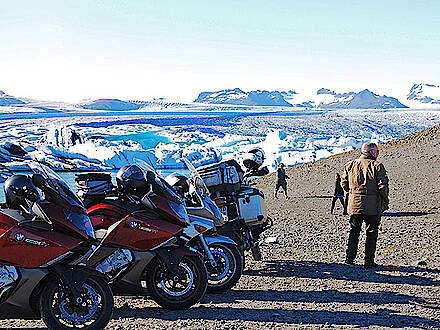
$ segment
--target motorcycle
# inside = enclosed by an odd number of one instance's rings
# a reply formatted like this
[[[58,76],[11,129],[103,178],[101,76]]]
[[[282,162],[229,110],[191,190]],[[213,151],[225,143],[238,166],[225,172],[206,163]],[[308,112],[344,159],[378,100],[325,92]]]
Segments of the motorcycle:
[[[265,158],[264,153],[259,147],[251,150],[245,155],[243,163],[247,171],[245,172],[236,160],[229,160],[214,164],[202,166],[197,169],[199,174],[205,183],[209,190],[211,199],[215,202],[226,219],[224,223],[217,226],[217,233],[230,238],[236,242],[243,255],[245,251],[251,251],[254,259],[258,261],[262,259],[260,247],[259,243],[261,234],[272,226],[272,220],[266,214],[264,196],[263,192],[258,189],[251,186],[249,179],[256,176],[265,176],[268,172],[267,167],[261,167]]]
[[[207,276],[205,267],[200,258],[201,256],[196,250],[187,246],[187,242],[199,234],[194,226],[190,225],[184,202],[159,174],[148,164],[139,162],[135,165],[124,166],[117,174],[117,187],[105,193],[104,199],[100,198],[86,211],[92,220],[96,236],[101,242],[96,251],[87,260],[87,266],[94,266],[108,276],[115,292],[121,294],[148,294],[161,306],[168,309],[185,309],[197,303],[205,293],[207,286]],[[117,253],[113,253],[116,247]]]
[[[51,170],[43,165],[31,163],[32,175],[11,175],[5,182],[6,203],[0,204],[0,304],[2,309],[10,309],[22,312],[27,311],[42,318],[47,327],[51,329],[102,329],[107,325],[112,315],[114,306],[113,295],[104,275],[83,265],[81,260],[92,251],[95,240],[91,222],[82,203],[63,180]]]
[[[223,216],[217,206],[209,197],[209,191],[194,167],[187,159],[182,160],[190,174],[189,179],[184,175],[174,173],[168,176],[166,180],[179,194],[185,201],[187,211],[191,222],[201,234],[191,240],[189,244],[200,252],[203,256],[204,261],[208,274],[208,292],[220,292],[225,291],[233,287],[239,280],[241,276],[243,268],[243,256],[233,240],[225,236],[221,236],[216,233],[216,226],[222,225],[224,221]]]

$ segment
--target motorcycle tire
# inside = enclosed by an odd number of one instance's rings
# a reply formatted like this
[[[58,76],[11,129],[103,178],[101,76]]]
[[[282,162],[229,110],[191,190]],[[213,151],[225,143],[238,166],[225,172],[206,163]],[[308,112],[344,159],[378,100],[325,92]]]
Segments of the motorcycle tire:
[[[231,289],[239,280],[242,274],[243,268],[243,257],[236,245],[217,243],[208,246],[209,247],[218,266],[213,268],[208,260],[205,263],[208,273],[208,286],[207,291],[211,293],[219,293]]]
[[[60,279],[48,282],[40,297],[40,313],[43,321],[49,329],[74,329],[99,330],[105,328],[111,318],[113,313],[114,303],[113,294],[108,284],[102,279],[95,277],[89,277],[83,285],[81,295],[82,303],[78,304],[67,289],[62,283]],[[85,310],[88,314],[82,315],[77,313],[84,313]]]
[[[198,257],[192,256],[184,256],[180,262],[178,268],[178,274],[168,275],[166,267],[163,261],[158,258],[154,258],[147,267],[146,278],[147,287],[152,299],[161,306],[166,309],[173,310],[187,309],[201,300],[207,288],[207,274],[206,269],[203,263]]]

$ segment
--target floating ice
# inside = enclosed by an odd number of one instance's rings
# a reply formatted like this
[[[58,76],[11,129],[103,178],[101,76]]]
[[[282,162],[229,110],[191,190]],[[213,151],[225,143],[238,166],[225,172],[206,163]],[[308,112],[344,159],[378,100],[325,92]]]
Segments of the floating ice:
[[[193,114],[175,115],[152,114],[145,117],[127,117],[123,115],[57,118],[44,118],[39,121],[0,121],[0,163],[6,164],[32,159],[44,162],[59,170],[76,170],[80,171],[117,169],[138,159],[142,159],[161,169],[177,169],[181,167],[180,158],[187,157],[196,167],[226,159],[235,159],[240,162],[242,156],[252,148],[259,147],[263,149],[266,155],[265,165],[273,172],[281,161],[288,166],[322,159],[331,155],[359,148],[366,141],[382,142],[440,123],[440,111],[382,110],[338,110],[317,112],[258,114],[249,115],[233,112],[214,116],[201,112]]]

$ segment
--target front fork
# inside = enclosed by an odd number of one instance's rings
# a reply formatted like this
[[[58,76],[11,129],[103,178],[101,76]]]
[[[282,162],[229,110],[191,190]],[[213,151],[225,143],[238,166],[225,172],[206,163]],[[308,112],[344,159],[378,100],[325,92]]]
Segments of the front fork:
[[[199,237],[200,243],[202,248],[204,249],[205,253],[204,253],[209,261],[212,267],[217,267],[217,263],[207,243],[203,234],[200,234]]]

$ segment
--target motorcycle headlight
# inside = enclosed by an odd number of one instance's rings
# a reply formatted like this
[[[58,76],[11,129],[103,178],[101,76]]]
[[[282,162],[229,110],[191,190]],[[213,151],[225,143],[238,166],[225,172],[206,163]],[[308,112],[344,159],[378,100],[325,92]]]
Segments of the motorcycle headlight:
[[[86,232],[89,237],[95,238],[95,236],[91,220],[89,216],[85,214],[79,214],[66,209],[64,209],[64,213],[68,220],[79,229]]]

